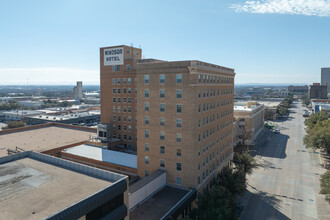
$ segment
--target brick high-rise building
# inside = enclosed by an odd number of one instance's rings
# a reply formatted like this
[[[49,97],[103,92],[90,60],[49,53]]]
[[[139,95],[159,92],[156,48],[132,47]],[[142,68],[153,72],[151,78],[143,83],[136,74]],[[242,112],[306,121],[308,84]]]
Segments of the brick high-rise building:
[[[308,98],[311,99],[327,99],[327,85],[320,85],[320,83],[313,83],[313,85],[309,85],[308,92]]]
[[[223,67],[198,61],[187,61],[169,62],[153,60],[143,60],[137,64],[138,98],[137,106],[138,112],[137,126],[138,130],[137,148],[138,162],[138,175],[143,177],[154,172],[158,169],[167,169],[167,182],[185,187],[195,187],[202,190],[216,175],[217,171],[230,164],[233,152],[233,120],[234,78],[235,74],[233,69]]]
[[[101,99],[101,123],[106,123],[112,125],[114,138],[122,139],[122,144],[128,149],[136,150],[136,81],[136,63],[141,57],[141,49],[122,45],[122,46],[100,48],[100,77]]]
[[[141,49],[124,46],[100,48],[101,85],[101,122],[110,124],[113,128],[113,136],[120,139],[127,147],[137,151],[138,161],[138,175],[143,177],[154,172],[159,169],[165,169],[167,173],[167,182],[184,187],[195,187],[199,189],[205,188],[218,172],[225,166],[229,165],[233,154],[233,117],[234,81],[235,73],[233,69],[198,61],[185,61],[169,62],[152,59],[141,59]]]

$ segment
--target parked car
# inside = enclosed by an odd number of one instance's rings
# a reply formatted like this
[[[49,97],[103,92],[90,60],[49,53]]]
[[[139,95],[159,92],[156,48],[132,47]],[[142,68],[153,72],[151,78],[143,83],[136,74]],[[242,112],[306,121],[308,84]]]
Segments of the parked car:
[[[274,133],[276,134],[280,132],[279,131],[278,129],[274,129]]]

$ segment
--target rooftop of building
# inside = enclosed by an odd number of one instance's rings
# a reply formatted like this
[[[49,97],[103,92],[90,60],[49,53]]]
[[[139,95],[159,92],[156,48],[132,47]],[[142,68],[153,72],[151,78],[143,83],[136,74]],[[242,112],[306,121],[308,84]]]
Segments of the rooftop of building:
[[[96,134],[96,131],[80,130],[79,131],[79,127],[75,128],[72,126],[67,126],[63,127],[51,125],[47,126],[47,125],[40,126],[31,126],[23,128],[19,131],[16,130],[12,130],[16,132],[11,132],[11,130],[0,131],[0,157],[8,155],[7,149],[15,150],[17,146],[18,147],[26,151],[33,151],[40,152],[67,145],[83,141],[90,139],[90,136]]]
[[[234,73],[234,69],[217,65],[209,63],[196,60],[192,60],[174,61],[165,61],[153,59],[146,59],[146,61],[142,60],[138,63],[137,68],[138,69],[144,69],[146,65],[151,68],[174,68],[190,66],[193,67],[206,70],[206,69],[211,70],[221,71],[225,73],[235,74]]]
[[[175,186],[166,185],[166,186],[147,200],[142,204],[134,209],[130,214],[130,219],[134,220],[155,219],[160,219],[170,211],[173,207],[174,206],[186,196],[189,191],[181,188],[173,187]]]
[[[116,182],[126,178],[125,176],[74,163],[50,156],[29,151],[9,156],[0,158],[0,183],[1,187],[0,194],[0,210],[2,219],[43,219],[63,211],[68,211],[72,205],[79,206],[84,199],[86,201],[97,193],[102,193]]]
[[[100,115],[100,111],[96,110],[95,111],[81,112],[72,113],[68,114],[54,115],[35,115],[28,117],[30,118],[41,119],[45,120],[58,121],[68,120],[78,118],[92,116]]]
[[[272,101],[262,100],[257,100],[258,103],[265,106],[266,107],[276,107],[280,104],[283,99],[279,99],[281,100]],[[237,106],[246,106],[248,102],[247,100],[235,100],[234,105]]]
[[[44,111],[42,110],[13,110],[11,111],[4,111],[0,112],[0,115],[11,115],[16,116],[14,115],[23,116],[35,115],[44,113]]]
[[[82,144],[74,147],[68,148],[63,150],[63,152],[75,155],[92,159],[100,161],[107,162],[136,169],[137,167],[137,155],[126,153],[110,150],[107,149],[103,147],[94,146]]]

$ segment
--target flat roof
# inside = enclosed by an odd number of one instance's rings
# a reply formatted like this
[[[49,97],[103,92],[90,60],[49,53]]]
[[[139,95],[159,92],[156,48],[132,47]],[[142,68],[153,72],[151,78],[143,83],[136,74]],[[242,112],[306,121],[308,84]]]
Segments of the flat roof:
[[[51,216],[57,219],[64,216],[70,216],[73,218],[79,218],[93,210],[104,202],[102,199],[106,196],[110,199],[118,194],[127,190],[127,176],[106,171],[43,154],[27,151],[0,158],[0,211],[2,219],[43,219]]]
[[[90,139],[90,135],[94,135],[97,133],[95,132],[86,131],[74,129],[55,126],[45,127],[36,129],[26,130],[18,132],[9,133],[0,135],[0,157],[7,156],[7,149],[15,150],[16,146],[26,151],[33,151],[40,152],[67,145]]]
[[[137,155],[120,152],[106,149],[101,147],[82,144],[82,145],[77,146],[69,148],[63,150],[63,152],[71,154],[88,158],[96,160],[101,161],[107,162],[124,166],[133,168],[137,169]]]
[[[165,187],[150,198],[141,205],[133,210],[130,214],[130,219],[135,220],[156,219],[160,219],[188,193],[190,191],[166,185]]]
[[[108,181],[95,178],[75,172],[28,158],[24,158],[15,161],[0,165],[0,183],[1,187],[0,196],[0,212],[3,219],[26,219],[30,218],[37,219],[42,219],[67,207],[98,191],[103,189],[112,184]]]
[[[92,116],[98,116],[100,115],[100,111],[90,111],[88,112],[74,113],[59,115],[38,115],[30,116],[29,118],[41,119],[46,120],[51,120],[55,121],[68,120],[72,119],[85,117]]]

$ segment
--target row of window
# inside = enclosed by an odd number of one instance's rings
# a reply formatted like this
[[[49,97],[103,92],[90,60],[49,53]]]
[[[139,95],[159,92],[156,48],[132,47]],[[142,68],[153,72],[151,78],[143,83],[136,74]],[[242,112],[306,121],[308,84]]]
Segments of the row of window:
[[[182,74],[176,74],[176,83],[180,84],[181,82],[182,84]],[[161,75],[159,75],[159,82],[160,84],[164,84],[165,82],[165,75],[163,74]],[[144,75],[144,82],[145,84],[149,84],[150,80],[150,76],[148,75]]]
[[[132,121],[132,117],[130,116],[123,116],[123,122],[131,122]],[[121,119],[121,116],[119,116],[113,115],[112,117],[113,121],[117,121],[117,119],[120,123]],[[136,123],[137,119],[135,116],[135,121]]]
[[[206,98],[211,97],[220,96],[220,92],[221,91],[221,95],[225,95],[234,93],[232,88],[222,88],[221,90],[218,87],[217,92],[217,94],[215,89],[204,89],[203,91],[201,90],[198,91],[198,98],[203,98],[201,97]]]
[[[198,82],[201,84],[220,84],[221,81],[221,84],[234,84],[234,79],[229,77],[225,77],[215,76],[203,74],[199,74],[198,77]]]
[[[124,140],[132,141],[132,136],[131,135],[123,134],[123,136],[119,133],[117,134],[113,134],[113,138],[115,138],[122,139],[123,137],[123,141]],[[135,136],[135,141],[137,139]]]
[[[177,143],[181,143],[182,141],[182,134],[180,133],[176,133],[176,141]],[[165,131],[160,131],[159,134],[159,139],[161,140],[165,140]],[[146,129],[144,131],[144,137],[148,139],[150,138],[150,130]]]
[[[120,113],[122,108],[124,113],[129,112],[129,113],[132,112],[132,107],[128,106],[129,107],[125,106],[124,105],[121,109],[121,106],[116,106],[118,107],[114,106],[113,107],[113,112],[117,112]]]
[[[176,122],[176,126],[177,128],[181,128],[182,126],[182,119],[178,119],[177,117]],[[165,117],[160,117],[159,120],[159,125],[161,126],[165,126]],[[150,123],[150,118],[149,116],[145,116],[144,119],[144,123],[145,125],[149,125]]]
[[[132,78],[113,78],[112,81],[112,85],[121,85],[121,83],[124,85],[131,85],[132,81]],[[137,84],[137,78],[133,79],[135,80],[135,84]]]
[[[150,145],[149,143],[145,143],[144,147],[144,151],[147,152],[151,151],[150,150]],[[181,157],[182,156],[182,152],[181,148],[177,148],[176,151],[176,155],[177,157]],[[159,153],[161,154],[165,154],[165,151],[166,147],[162,145],[162,146],[159,147]]]
[[[159,111],[161,112],[165,112],[165,105],[166,107],[165,103],[160,103],[159,106]],[[182,106],[181,104],[177,104],[176,107],[176,113],[182,113]],[[150,108],[150,104],[148,103],[144,103],[144,110],[147,112],[149,112]]]
[[[122,91],[123,89],[123,94],[127,94],[125,93],[130,94],[131,94],[132,88],[128,87],[129,88],[123,88]],[[116,94],[120,94],[121,92],[121,88],[116,88],[118,89],[114,88],[113,87],[113,92],[111,93]]]
[[[182,91],[181,89],[177,89],[176,92],[176,98],[182,98]],[[144,92],[144,96],[145,98],[149,98],[150,97],[150,93],[149,89],[145,89]],[[165,89],[160,89],[159,96],[161,98],[165,98]]]
[[[182,171],[182,164],[178,162],[176,164],[176,170],[178,171]],[[150,158],[149,156],[145,156],[145,165],[149,165],[150,163]],[[165,167],[165,161],[163,160],[161,160],[160,166],[163,167]]]

